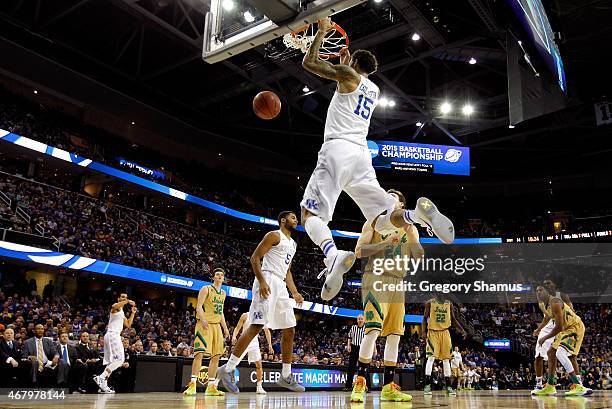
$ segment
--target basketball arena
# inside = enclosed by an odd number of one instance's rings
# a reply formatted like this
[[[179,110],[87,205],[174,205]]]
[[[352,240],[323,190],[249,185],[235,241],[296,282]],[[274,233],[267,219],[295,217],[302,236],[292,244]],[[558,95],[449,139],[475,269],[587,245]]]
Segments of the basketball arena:
[[[0,408],[467,408],[612,409],[612,160],[612,85],[607,51],[612,42],[610,1],[594,0],[2,0],[0,10]]]

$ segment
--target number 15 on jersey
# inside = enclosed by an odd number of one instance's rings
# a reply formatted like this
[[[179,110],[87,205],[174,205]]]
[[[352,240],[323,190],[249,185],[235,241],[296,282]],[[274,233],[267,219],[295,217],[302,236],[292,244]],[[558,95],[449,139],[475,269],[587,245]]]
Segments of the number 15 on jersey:
[[[371,114],[371,106],[374,102],[373,100],[360,94],[357,106],[354,111],[355,114],[362,117],[363,119],[368,120]]]

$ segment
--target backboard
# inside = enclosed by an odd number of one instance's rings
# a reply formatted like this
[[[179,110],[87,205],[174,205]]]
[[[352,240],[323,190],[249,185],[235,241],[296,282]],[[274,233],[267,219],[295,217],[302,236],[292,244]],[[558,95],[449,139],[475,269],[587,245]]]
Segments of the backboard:
[[[293,0],[296,5],[295,16],[287,21],[277,24],[252,5],[256,1],[238,0],[211,0],[211,7],[206,16],[202,57],[207,63],[216,63],[267,42],[281,37],[306,25],[311,24],[324,17],[330,16],[352,7],[366,2],[368,0]]]

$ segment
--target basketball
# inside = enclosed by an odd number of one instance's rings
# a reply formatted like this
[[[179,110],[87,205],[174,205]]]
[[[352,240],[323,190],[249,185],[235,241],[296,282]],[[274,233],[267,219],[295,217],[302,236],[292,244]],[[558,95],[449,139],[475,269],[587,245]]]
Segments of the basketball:
[[[265,120],[269,120],[277,117],[280,112],[281,108],[281,103],[279,98],[274,92],[268,91],[262,91],[256,95],[253,101],[253,109],[255,114],[260,118]]]

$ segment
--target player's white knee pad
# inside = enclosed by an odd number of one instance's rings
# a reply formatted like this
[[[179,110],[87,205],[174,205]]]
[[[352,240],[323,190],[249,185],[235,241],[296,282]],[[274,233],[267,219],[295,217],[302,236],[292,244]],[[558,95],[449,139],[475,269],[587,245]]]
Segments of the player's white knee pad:
[[[427,360],[425,368],[425,375],[429,376],[432,374],[433,366],[435,359],[433,356],[430,356]]]
[[[400,336],[395,334],[391,334],[386,337],[385,349],[384,350],[384,361],[390,362],[397,363],[398,358],[399,348]]]
[[[363,361],[367,361],[368,362],[372,360],[375,348],[376,340],[380,333],[380,331],[371,331],[367,334],[366,334],[362,341],[359,352],[359,359]]]
[[[451,372],[450,361],[448,360],[443,360],[443,369],[444,377],[449,377],[451,376]]]
[[[391,212],[387,212],[387,213],[379,216],[376,220],[374,225],[374,229],[381,235],[390,234],[396,231],[397,229],[391,222]]]
[[[573,366],[569,358],[569,355],[565,348],[561,346],[559,346],[556,351],[556,356],[558,360],[562,365],[567,372],[570,373],[574,372]]]

